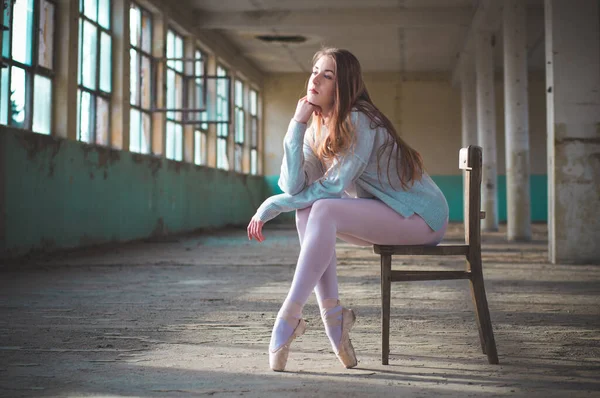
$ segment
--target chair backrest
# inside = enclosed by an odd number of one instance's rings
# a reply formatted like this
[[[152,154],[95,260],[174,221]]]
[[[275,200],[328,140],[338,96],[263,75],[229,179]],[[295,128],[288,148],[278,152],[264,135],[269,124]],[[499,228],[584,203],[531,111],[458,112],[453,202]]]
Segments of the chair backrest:
[[[482,170],[482,147],[472,145],[466,148],[462,148],[459,153],[459,168],[465,171],[465,193],[464,197],[466,201],[467,216],[464,221],[465,231],[465,243],[471,246],[480,247],[481,243],[480,235],[482,214],[481,210],[481,192]]]

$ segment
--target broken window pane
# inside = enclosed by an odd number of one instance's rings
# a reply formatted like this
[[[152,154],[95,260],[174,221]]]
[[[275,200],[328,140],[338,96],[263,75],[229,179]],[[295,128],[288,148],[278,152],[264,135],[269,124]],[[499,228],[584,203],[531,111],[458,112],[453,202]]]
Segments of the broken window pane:
[[[150,154],[150,148],[152,133],[151,128],[152,130],[152,121],[150,113],[142,113],[142,123],[141,146],[141,152],[146,154]]]
[[[138,56],[137,51],[131,47],[130,52],[130,104],[139,106],[139,92],[138,90],[139,84],[138,77],[139,79]]]
[[[48,1],[42,0],[40,7],[40,21],[38,49],[38,64],[49,69],[53,69],[53,55],[54,21],[54,15],[55,9],[53,4]]]
[[[106,92],[110,92],[112,88],[112,80],[111,82],[112,74],[111,58],[112,50],[112,41],[110,35],[104,32],[101,33],[100,54],[100,59],[101,63],[100,68],[100,89]]]
[[[142,108],[150,110],[151,106],[151,84],[152,80],[151,73],[151,62],[150,58],[146,56],[141,56],[142,61],[140,77],[141,81],[141,104]]]
[[[8,124],[8,108],[12,103],[9,104],[9,68],[2,68],[1,70],[0,89],[1,87],[0,100],[0,124]]]
[[[50,135],[51,129],[52,81],[48,78],[38,75],[34,75],[34,94],[33,117],[33,121],[32,130],[38,133]]]
[[[11,69],[11,86],[10,105],[11,125],[21,128],[25,127],[26,82],[26,74],[24,69],[13,66]]]

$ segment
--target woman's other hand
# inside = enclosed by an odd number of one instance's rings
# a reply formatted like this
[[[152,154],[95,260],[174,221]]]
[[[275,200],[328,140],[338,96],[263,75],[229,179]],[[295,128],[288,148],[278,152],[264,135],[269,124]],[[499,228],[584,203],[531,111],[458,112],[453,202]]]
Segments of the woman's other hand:
[[[299,100],[294,117],[295,122],[306,124],[310,118],[313,113],[318,115],[321,111],[320,107],[313,104],[308,101],[306,96]]]
[[[262,229],[264,225],[264,221],[259,220],[255,215],[251,220],[248,226],[247,231],[249,240],[255,239],[259,242],[261,242],[265,240],[265,239],[262,233]]]

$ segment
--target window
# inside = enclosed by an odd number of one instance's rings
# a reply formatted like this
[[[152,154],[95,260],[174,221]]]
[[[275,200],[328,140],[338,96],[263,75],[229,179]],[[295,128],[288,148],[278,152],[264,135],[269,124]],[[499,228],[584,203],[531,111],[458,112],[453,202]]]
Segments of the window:
[[[182,111],[174,111],[174,109],[182,110],[183,106],[184,64],[182,60],[183,56],[183,37],[169,29],[167,33],[166,58],[167,58],[166,106],[168,110],[166,113],[166,158],[179,161],[183,160],[183,136]]]
[[[78,119],[77,138],[81,141],[103,145],[109,145],[110,117],[110,105],[112,86],[112,40],[110,27],[111,15],[110,0],[80,0],[79,33],[78,88]]]
[[[228,147],[229,123],[225,122],[229,120],[229,88],[228,79],[222,79],[227,76],[227,70],[221,66],[217,66],[216,99],[216,110],[217,130],[217,168],[229,170]]]
[[[254,90],[250,90],[250,106],[251,126],[250,133],[251,137],[250,148],[250,155],[251,159],[250,166],[250,171],[252,175],[258,175],[258,125],[259,127],[258,118],[258,93]]]
[[[206,103],[204,95],[204,76],[206,55],[202,51],[197,49],[195,52],[194,71],[194,92],[192,108],[206,108]],[[195,125],[194,138],[194,163],[198,165],[207,165],[207,144],[208,124],[205,123]],[[207,111],[199,112],[195,115],[196,120],[206,121],[208,117]]]
[[[243,172],[243,151],[245,136],[245,122],[244,99],[244,86],[242,82],[238,80],[236,80],[234,85],[235,91],[235,145],[234,149],[235,171],[239,172]]]
[[[55,3],[45,0],[17,0],[16,2],[8,1],[4,10],[3,21],[5,31],[3,35],[2,52],[2,59],[3,67],[0,74],[0,123],[17,127],[48,135],[51,133],[52,97],[54,69],[54,51]]]
[[[129,151],[149,154],[152,140],[152,116],[151,112],[152,104],[151,100],[153,91],[152,82],[152,15],[146,10],[131,2],[130,13],[130,101],[131,106],[130,113],[130,140]]]

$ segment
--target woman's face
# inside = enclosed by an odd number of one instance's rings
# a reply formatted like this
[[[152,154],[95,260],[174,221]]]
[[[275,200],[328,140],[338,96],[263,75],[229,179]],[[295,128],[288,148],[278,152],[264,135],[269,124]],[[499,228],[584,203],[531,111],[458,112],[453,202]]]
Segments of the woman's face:
[[[323,112],[330,110],[333,105],[334,100],[336,83],[335,64],[331,56],[323,56],[317,60],[317,61],[313,67],[313,70],[307,86],[307,100],[312,104],[320,106]]]

